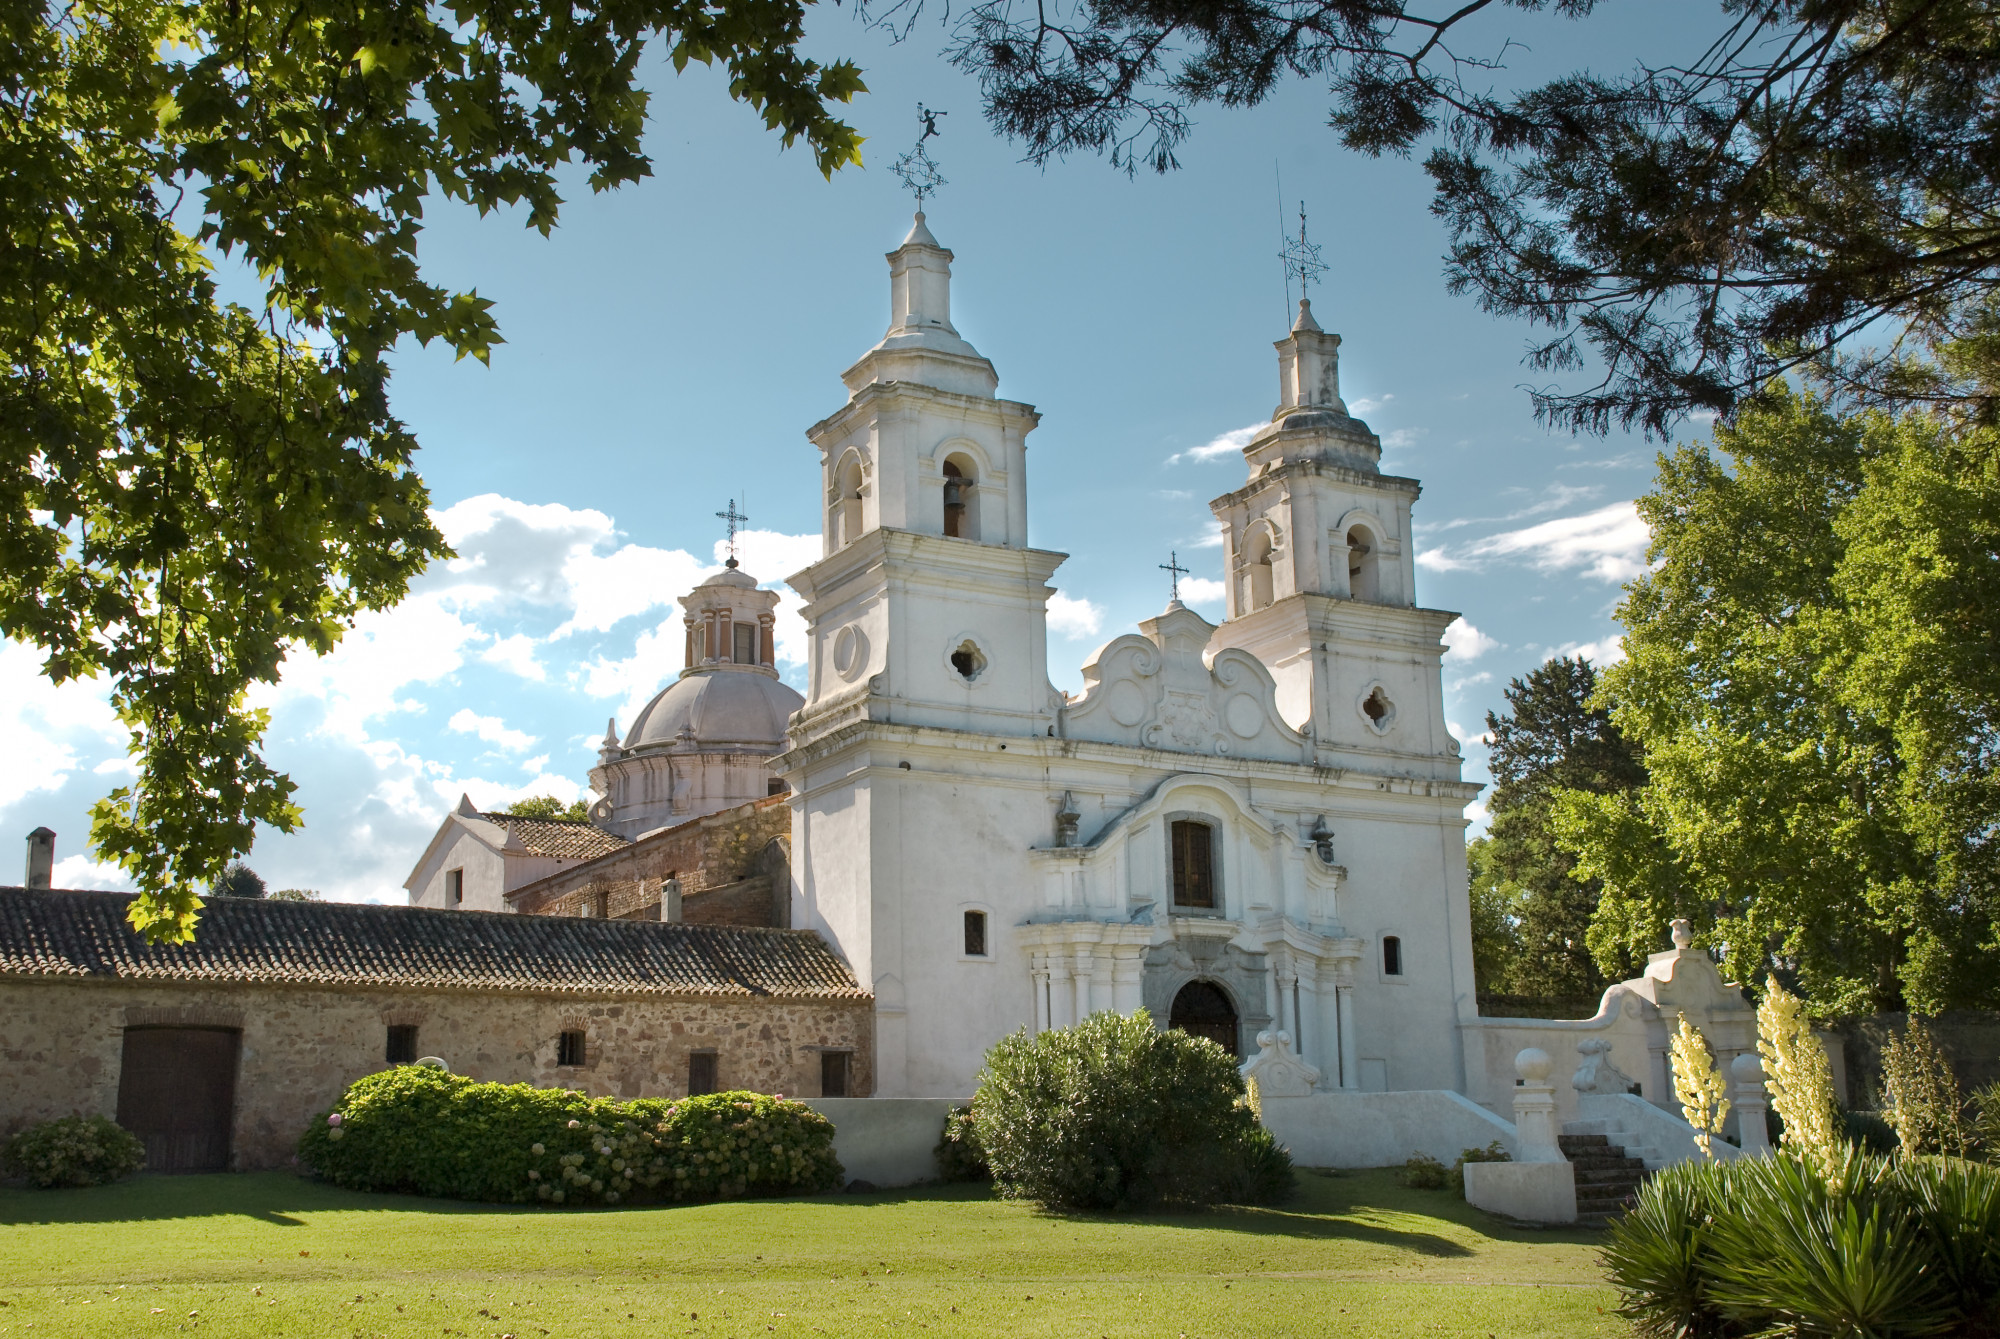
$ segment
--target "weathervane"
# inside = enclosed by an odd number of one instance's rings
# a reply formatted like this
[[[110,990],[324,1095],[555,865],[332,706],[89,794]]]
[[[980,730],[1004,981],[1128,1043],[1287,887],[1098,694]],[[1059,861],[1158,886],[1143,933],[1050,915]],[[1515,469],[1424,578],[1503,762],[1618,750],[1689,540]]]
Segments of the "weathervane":
[[[1170,550],[1170,563],[1165,565],[1158,565],[1161,570],[1167,570],[1170,574],[1172,583],[1170,602],[1179,603],[1178,585],[1181,577],[1189,574],[1190,570],[1178,564],[1177,552]]]
[[[927,139],[941,135],[936,119],[949,113],[929,109],[919,102],[918,111],[922,131],[912,151],[901,156],[895,161],[892,170],[916,199],[918,211],[922,211],[926,197],[948,183],[925,148]]]
[[[726,510],[714,514],[719,518],[725,520],[727,527],[729,557],[726,563],[727,568],[733,569],[737,567],[737,536],[740,525],[750,518],[739,511],[732,497]]]
[[[1303,200],[1299,212],[1299,229],[1297,239],[1286,237],[1280,255],[1285,267],[1288,282],[1293,279],[1299,280],[1301,299],[1307,297],[1310,285],[1318,280],[1328,267],[1320,260],[1321,248],[1307,240],[1307,218]]]

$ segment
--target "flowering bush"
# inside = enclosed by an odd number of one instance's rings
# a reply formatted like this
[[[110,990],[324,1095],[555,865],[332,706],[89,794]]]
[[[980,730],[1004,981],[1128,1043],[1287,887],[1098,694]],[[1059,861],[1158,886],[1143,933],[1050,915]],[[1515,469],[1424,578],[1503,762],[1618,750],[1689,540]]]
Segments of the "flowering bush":
[[[360,1079],[308,1129],[300,1141],[300,1159],[327,1179],[346,1187],[499,1202],[609,1205],[633,1199],[684,1199],[818,1193],[839,1186],[844,1173],[832,1150],[832,1123],[802,1104],[742,1091],[670,1101],[652,1099],[624,1102],[532,1086],[483,1083],[428,1067],[403,1066]]]
[[[136,1172],[144,1165],[145,1153],[143,1142],[108,1118],[75,1116],[46,1121],[23,1130],[8,1140],[3,1153],[7,1170],[40,1188],[78,1187],[110,1183]]]

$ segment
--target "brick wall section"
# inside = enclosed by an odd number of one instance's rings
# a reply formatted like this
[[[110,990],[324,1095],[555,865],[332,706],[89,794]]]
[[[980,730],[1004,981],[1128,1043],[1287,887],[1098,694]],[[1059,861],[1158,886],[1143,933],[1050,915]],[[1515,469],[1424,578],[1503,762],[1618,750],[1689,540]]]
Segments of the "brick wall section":
[[[240,1169],[287,1167],[304,1125],[356,1078],[383,1069],[387,1024],[417,1024],[419,1055],[441,1057],[455,1071],[480,1079],[572,1088],[618,1098],[685,1096],[690,1051],[714,1049],[721,1086],[810,1097],[819,1094],[820,1048],[850,1050],[852,1092],[872,1092],[872,1002],[865,999],[804,1000],[631,998],[358,988],[166,985],[104,981],[0,979],[0,1058],[8,1078],[0,1087],[0,1138],[34,1121],[72,1114],[116,1115],[124,1027],[147,1024],[228,1026],[242,1029],[232,1161]],[[584,1066],[556,1065],[557,1034],[580,1027],[587,1035]]]
[[[677,877],[682,887],[684,921],[693,924],[769,926],[782,922],[770,876],[790,839],[790,809],[787,796],[774,796],[655,833],[609,854],[526,885],[506,895],[509,908],[524,914],[657,920],[663,881]]]

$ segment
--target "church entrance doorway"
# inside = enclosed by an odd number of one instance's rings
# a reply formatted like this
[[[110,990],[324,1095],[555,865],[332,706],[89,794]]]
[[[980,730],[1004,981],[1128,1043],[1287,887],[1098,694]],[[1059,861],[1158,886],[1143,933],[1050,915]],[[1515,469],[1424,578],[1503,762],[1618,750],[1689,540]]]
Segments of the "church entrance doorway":
[[[1232,1055],[1240,1055],[1238,1015],[1227,994],[1213,982],[1198,980],[1185,985],[1174,998],[1169,1017],[1169,1026],[1216,1042]]]
[[[232,1028],[136,1027],[125,1030],[116,1121],[145,1143],[147,1169],[156,1172],[198,1172],[228,1169],[240,1035]]]

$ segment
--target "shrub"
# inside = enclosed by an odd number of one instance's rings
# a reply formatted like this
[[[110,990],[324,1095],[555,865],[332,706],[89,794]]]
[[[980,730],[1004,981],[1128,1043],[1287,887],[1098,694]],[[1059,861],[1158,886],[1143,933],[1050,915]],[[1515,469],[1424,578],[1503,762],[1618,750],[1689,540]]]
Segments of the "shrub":
[[[973,1109],[978,1140],[1001,1192],[1055,1208],[1086,1210],[1144,1207],[1160,1203],[1273,1202],[1289,1194],[1294,1180],[1290,1160],[1245,1104],[1246,1091],[1233,1058],[1217,1044],[1177,1030],[1158,1030],[1143,1010],[1128,1016],[1099,1012],[1078,1025],[1033,1036],[1018,1030],[988,1051]]]
[[[16,1133],[4,1146],[4,1164],[11,1174],[20,1176],[38,1188],[78,1187],[105,1184],[124,1178],[141,1169],[145,1161],[144,1142],[109,1119],[101,1116],[71,1116],[39,1123]]]
[[[975,1118],[970,1105],[952,1107],[947,1113],[939,1141],[934,1150],[942,1179],[947,1182],[984,1182],[993,1179],[984,1152],[979,1143]]]
[[[616,1203],[623,1199],[680,1199],[818,1193],[838,1186],[843,1172],[832,1150],[832,1124],[802,1104],[745,1092],[714,1094],[671,1102],[653,1099],[624,1102],[520,1084],[482,1083],[429,1066],[409,1065],[367,1076],[351,1086],[333,1109],[316,1119],[299,1141],[300,1160],[335,1184],[353,1188],[497,1202]]]
[[[1461,1197],[1464,1192],[1464,1168],[1469,1163],[1509,1162],[1513,1159],[1499,1141],[1495,1140],[1483,1148],[1465,1148],[1451,1169],[1449,1187]]]
[[[1426,1190],[1442,1190],[1450,1185],[1453,1170],[1431,1155],[1418,1153],[1407,1159],[1397,1174],[1403,1184],[1411,1188]]]
[[[1917,1018],[1911,1018],[1901,1036],[1891,1038],[1883,1050],[1882,1061],[1889,1116],[1902,1148],[1912,1154],[1966,1155],[1969,1135],[1964,1102],[1956,1076],[1929,1029]]]
[[[2000,1172],[1969,1162],[1929,1158],[1891,1159],[1843,1146],[1829,1167],[1788,1154],[1721,1164],[1688,1163],[1659,1172],[1642,1183],[1634,1207],[1614,1224],[1604,1257],[1612,1281],[1624,1297],[1620,1312],[1647,1335],[1697,1336],[1764,1333],[1869,1335],[1990,1334],[2000,1309]]]

